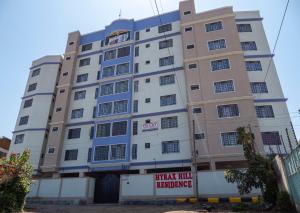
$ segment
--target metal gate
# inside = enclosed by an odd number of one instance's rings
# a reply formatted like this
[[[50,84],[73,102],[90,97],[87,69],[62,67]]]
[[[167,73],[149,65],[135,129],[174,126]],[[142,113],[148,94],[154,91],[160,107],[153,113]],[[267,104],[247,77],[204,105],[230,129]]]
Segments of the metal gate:
[[[119,175],[111,174],[106,174],[96,178],[94,196],[94,203],[117,203],[119,200],[119,191],[120,177]]]

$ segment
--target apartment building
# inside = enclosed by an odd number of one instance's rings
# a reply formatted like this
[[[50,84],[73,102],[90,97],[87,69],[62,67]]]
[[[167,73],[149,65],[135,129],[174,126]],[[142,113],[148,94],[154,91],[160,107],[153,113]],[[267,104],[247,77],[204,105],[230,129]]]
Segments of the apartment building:
[[[88,199],[93,198],[93,202],[110,202],[119,200],[120,175],[142,175],[166,172],[182,172],[191,171],[192,162],[196,163],[197,171],[215,171],[231,167],[241,168],[246,166],[241,146],[236,143],[236,129],[244,125],[254,133],[256,150],[263,154],[276,153],[289,153],[291,148],[296,145],[292,132],[291,122],[276,70],[264,31],[261,18],[258,11],[235,12],[230,6],[200,13],[196,13],[193,0],[180,2],[178,10],[139,20],[117,19],[102,30],[82,35],[77,31],[69,33],[64,56],[49,56],[33,61],[12,140],[11,152],[20,152],[27,147],[32,151],[31,160],[34,166],[34,175],[41,179],[73,178],[73,180],[89,177],[83,188],[89,188]],[[55,188],[47,188],[43,195]],[[38,186],[33,190],[39,190],[42,186]]]

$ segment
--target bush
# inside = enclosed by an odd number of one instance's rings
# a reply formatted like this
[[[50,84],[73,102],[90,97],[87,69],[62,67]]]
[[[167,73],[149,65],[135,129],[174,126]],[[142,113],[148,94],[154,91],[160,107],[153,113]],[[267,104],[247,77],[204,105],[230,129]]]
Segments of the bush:
[[[5,213],[22,211],[24,206],[26,194],[29,192],[30,188],[32,171],[32,167],[29,162],[30,154],[29,150],[25,150],[21,155],[12,154],[6,159],[0,159],[0,213],[5,212]]]
[[[295,209],[290,199],[290,198],[289,194],[285,191],[282,191],[278,193],[277,198],[277,210],[281,212],[295,212]]]

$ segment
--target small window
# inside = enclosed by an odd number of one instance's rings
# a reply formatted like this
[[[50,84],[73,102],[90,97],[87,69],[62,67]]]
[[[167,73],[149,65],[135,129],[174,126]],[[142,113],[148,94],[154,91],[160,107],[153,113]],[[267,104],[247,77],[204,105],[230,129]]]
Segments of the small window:
[[[28,108],[32,106],[33,100],[34,99],[27,99],[29,100],[25,100],[24,103],[23,108]]]
[[[170,75],[160,76],[160,85],[162,86],[164,85],[175,84],[175,75],[173,74]]]
[[[262,66],[260,61],[245,61],[246,71],[262,71]]]
[[[82,118],[83,116],[83,110],[84,112],[83,108],[79,108],[81,109],[76,109],[72,110],[71,115],[71,119]]]
[[[75,149],[71,150],[66,150],[65,152],[65,156],[64,160],[66,161],[73,160],[77,160],[78,150],[79,149]]]
[[[63,76],[67,76],[68,74],[68,72],[65,72],[64,71]]]
[[[197,133],[199,134],[194,134],[195,141],[196,140],[200,140],[205,139],[205,137],[204,133]]]
[[[196,69],[197,68],[197,64],[195,63],[191,64],[189,64],[188,67],[190,69]]]
[[[29,117],[30,116],[24,116],[22,117],[21,117],[19,122],[19,126],[24,125],[26,125],[28,123]]]
[[[243,51],[253,51],[257,50],[256,42],[254,41],[249,41],[245,42],[241,42],[241,47]]]
[[[159,49],[163,49],[171,47],[173,47],[173,39],[169,39],[161,41],[159,43]]]
[[[221,105],[217,106],[218,116],[220,118],[236,117],[239,116],[239,112],[238,105],[236,104],[231,104],[227,105]]]
[[[174,94],[172,95],[160,96],[160,106],[162,106],[175,105],[176,103],[176,94]]]
[[[37,83],[32,83],[34,84],[30,84],[28,87],[27,93],[28,92],[30,92],[36,90],[37,86]]]
[[[103,47],[104,45],[104,40],[101,40],[100,46]]]
[[[226,133],[221,133],[221,141],[224,147],[225,146],[232,146],[237,145],[237,132],[224,132]]]
[[[68,43],[70,44],[68,45],[73,45],[75,43],[72,41]]]
[[[208,47],[210,51],[220,49],[222,49],[226,48],[226,44],[225,39],[221,39],[219,40],[209,41],[208,43]]]
[[[268,89],[266,83],[267,82],[250,82],[250,85],[252,93],[256,94],[263,93],[268,93]]]
[[[149,63],[150,65],[150,60],[147,60],[145,63],[148,65]]]
[[[178,127],[178,118],[177,116],[173,116],[171,117],[167,117],[161,118],[161,129],[174,128]]]
[[[145,148],[148,149],[150,148],[150,143],[145,143]]]
[[[150,78],[146,78],[145,81],[145,83],[150,83]]]
[[[52,132],[54,132],[58,131],[58,127],[53,127],[52,130]]]
[[[62,89],[58,92],[63,93],[65,92],[65,89]]]
[[[148,28],[147,27],[146,32],[150,32],[150,28]]]
[[[136,46],[135,48],[134,55],[135,53],[135,57],[139,56],[139,46]]]
[[[208,23],[210,24],[205,24],[205,26],[206,32],[210,32],[219,30],[223,29],[223,26],[221,21],[217,21],[219,22]]]
[[[200,86],[198,85],[191,85],[191,90],[200,90]]]
[[[101,76],[101,71],[98,71],[97,74],[97,80],[100,80]]]
[[[221,70],[228,69],[230,68],[229,59],[223,59],[219,60],[211,61],[211,67],[212,71],[217,71]]]
[[[275,117],[274,114],[273,110],[272,105],[264,105],[262,106],[255,106],[256,112],[258,118],[273,118]]]
[[[90,58],[84,58],[86,59],[81,59],[79,62],[79,67],[90,65]]]
[[[145,103],[150,103],[151,99],[150,98],[146,98],[145,101]]]
[[[139,90],[139,81],[137,80],[135,81],[134,82],[134,92],[138,92]]]
[[[96,118],[97,112],[97,106],[94,106],[93,109],[93,113],[92,117],[95,118]]]
[[[71,56],[69,56],[65,58],[67,59],[65,60],[70,60],[71,58]]]
[[[215,93],[233,92],[235,90],[234,87],[233,80],[228,80],[226,81],[214,82]]]
[[[185,47],[188,49],[193,49],[194,48],[194,44],[189,44]]]
[[[159,65],[160,67],[164,66],[173,65],[174,63],[174,56],[170,56],[168,57],[164,57],[159,59]]]
[[[193,29],[190,25],[189,27],[185,27],[185,32],[189,32],[193,31]]]
[[[128,56],[130,53],[130,46],[126,46],[126,47],[119,48],[118,51],[118,58]]]
[[[56,112],[59,112],[63,109],[61,107],[57,107],[56,110]]]
[[[133,129],[132,132],[133,130],[133,135],[138,135],[138,121],[133,121]]]
[[[158,27],[158,32],[160,33],[169,32],[167,31],[172,31],[172,24],[171,23],[169,24],[162,25]]]
[[[77,83],[84,82],[88,80],[88,73],[83,74],[77,75],[77,80],[76,81]]]
[[[138,112],[138,100],[134,100],[133,105],[133,112],[136,113]]]
[[[83,91],[79,91],[75,92],[74,96],[74,100],[78,100],[85,99],[86,91],[87,90],[81,90]]]
[[[92,43],[87,44],[83,45],[82,46],[82,52],[87,51],[92,49]]]
[[[94,126],[91,126],[90,131],[90,139],[93,139],[94,137],[94,130],[95,130]]]
[[[177,140],[173,141],[163,141],[162,144],[162,154],[174,153],[178,153],[180,152],[179,145],[179,141]]]
[[[281,143],[281,141],[280,136],[278,131],[274,131],[270,132],[263,132],[261,133],[264,146],[265,145],[280,145]]]
[[[202,113],[202,108],[198,107],[194,107],[196,108],[193,108],[193,114],[197,114]]]
[[[48,150],[48,154],[54,154],[55,152],[55,148],[51,147],[49,147]]]
[[[147,44],[145,45],[147,49],[148,48],[150,47],[150,44]]]
[[[132,160],[136,160],[137,158],[137,144],[132,144]]]
[[[184,15],[190,15],[191,13],[191,11],[184,11]]]
[[[237,24],[238,33],[239,32],[252,32],[251,24]]]
[[[134,72],[135,74],[139,73],[139,63],[135,63],[134,66]]]
[[[136,32],[135,33],[135,39],[136,41],[140,40],[140,32],[138,31]]]
[[[146,119],[148,120],[144,120],[146,121],[144,122],[148,124],[152,122],[151,121],[150,119]]]
[[[80,138],[81,128],[75,128],[73,129],[69,129],[68,134],[68,139],[73,139]]]
[[[38,76],[40,73],[40,68],[33,70],[31,76],[32,77]]]
[[[16,135],[15,139],[14,144],[18,144],[23,143],[24,139],[24,136],[26,135],[22,134],[18,134],[20,135]]]
[[[88,155],[87,162],[91,162],[92,158],[92,148],[89,148],[88,151]]]
[[[103,55],[99,55],[99,64],[102,64],[103,59]]]
[[[95,90],[95,93],[94,98],[97,99],[99,95],[99,88],[98,86]]]

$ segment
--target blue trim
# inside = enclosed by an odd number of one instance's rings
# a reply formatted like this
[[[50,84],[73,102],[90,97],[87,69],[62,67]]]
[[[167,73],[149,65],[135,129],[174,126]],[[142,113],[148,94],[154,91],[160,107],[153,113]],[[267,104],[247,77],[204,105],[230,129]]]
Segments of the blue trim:
[[[77,56],[77,58],[80,58],[92,55],[97,54],[99,54],[103,52],[103,50],[97,50],[99,51],[95,51],[88,53],[82,54]]]
[[[179,35],[182,33],[180,32],[174,32],[176,33],[172,33],[160,36],[147,39],[138,41],[135,42],[135,46],[136,45],[144,43],[153,41],[166,38]]]
[[[80,45],[91,43],[96,41],[103,40],[105,36],[105,30],[101,30],[99,31],[98,31],[86,34],[81,36],[80,39]]]
[[[60,167],[59,170],[67,170],[82,169],[89,169],[89,166],[87,165],[83,165],[85,166],[76,166],[64,167]]]
[[[84,122],[70,123],[66,124],[66,127],[77,126],[83,125],[87,125],[94,124],[94,121],[86,121]]]
[[[133,115],[132,118],[140,118],[144,117],[155,116],[169,114],[183,112],[187,112],[187,109],[185,108],[181,109],[174,110],[164,111],[152,113],[143,114]]]
[[[95,82],[97,83],[93,83],[84,85],[76,86],[72,87],[72,90],[78,89],[91,87],[96,86],[97,86],[101,83],[99,82]]]
[[[17,133],[27,131],[49,131],[49,129],[45,128],[30,128],[28,129],[18,130],[11,132],[13,133]]]
[[[167,70],[156,71],[148,73],[138,74],[134,75],[133,78],[137,78],[149,76],[163,74],[165,73],[179,71],[185,69],[182,67],[175,67],[177,68],[165,69]]]
[[[259,55],[244,55],[244,58],[265,58],[274,57],[274,54],[263,54]]]
[[[289,99],[285,98],[276,98],[272,99],[255,99],[254,102],[285,102]]]
[[[191,159],[185,159],[181,160],[174,160],[162,161],[158,161],[142,162],[138,162],[130,163],[131,166],[135,166],[150,165],[165,164],[169,164],[184,163],[190,163],[192,162]]]
[[[28,69],[33,69],[43,65],[56,64],[61,64],[61,62],[45,62],[31,67]]]
[[[49,95],[54,96],[57,94],[53,93],[36,93],[31,95],[25,96],[24,96],[20,99],[25,99],[31,97],[39,95]]]
[[[90,168],[90,171],[105,171],[120,170],[129,170],[129,165],[123,165],[119,166],[115,166],[105,167],[100,167]]]
[[[243,18],[239,19],[235,19],[236,22],[240,22],[253,21],[261,21],[264,19],[262,18]]]

